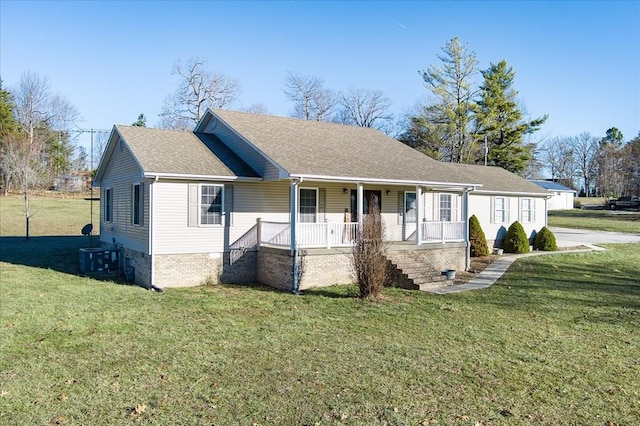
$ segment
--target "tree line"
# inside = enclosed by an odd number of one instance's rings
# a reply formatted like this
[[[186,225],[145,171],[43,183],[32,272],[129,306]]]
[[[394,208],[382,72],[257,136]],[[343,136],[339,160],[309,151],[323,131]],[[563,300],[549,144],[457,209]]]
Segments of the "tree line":
[[[554,137],[542,144],[533,169],[538,170],[543,167],[547,169],[552,179],[578,191],[580,196],[615,197],[622,195],[631,195],[640,196],[640,132],[636,137],[625,143],[623,134],[616,127],[608,129],[604,137],[597,137],[585,132],[576,136],[564,137]]]
[[[381,91],[352,87],[342,90],[329,89],[321,77],[290,72],[285,76],[282,91],[292,106],[288,115],[303,120],[327,121],[377,129],[438,160],[451,162],[494,165],[529,178],[540,178],[539,171],[546,168],[553,179],[580,190],[585,195],[608,196],[638,192],[638,136],[625,145],[622,134],[612,127],[602,139],[584,133],[573,137],[556,137],[543,142],[532,141],[532,136],[545,123],[547,116],[530,118],[514,87],[516,73],[504,59],[481,70],[476,53],[456,37],[444,44],[435,64],[419,71],[416,77],[423,81],[428,96],[426,101],[418,101],[411,111],[400,117],[393,117],[391,100]],[[82,147],[74,147],[72,135],[79,113],[67,99],[53,93],[46,78],[27,71],[13,90],[4,89],[0,79],[0,184],[5,194],[13,188],[21,190],[26,186],[49,186],[55,176],[73,169],[87,170],[88,152]],[[157,126],[166,129],[192,130],[208,108],[230,108],[239,100],[240,84],[236,79],[209,68],[203,59],[193,58],[175,63],[172,72],[176,77],[176,87],[163,101]],[[254,104],[241,110],[257,113],[269,113],[265,104]],[[141,113],[132,126],[146,126],[147,118]],[[105,141],[98,140],[96,146],[100,158]]]

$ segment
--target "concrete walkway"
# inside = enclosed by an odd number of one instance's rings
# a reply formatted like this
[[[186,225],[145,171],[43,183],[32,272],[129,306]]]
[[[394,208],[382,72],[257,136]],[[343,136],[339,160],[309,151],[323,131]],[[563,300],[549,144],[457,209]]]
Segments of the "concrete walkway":
[[[563,250],[551,252],[534,252],[522,254],[503,255],[482,271],[475,277],[469,281],[463,284],[431,288],[425,291],[436,294],[446,294],[486,288],[494,284],[508,269],[514,261],[520,258],[533,256],[557,254],[572,253],[585,253],[595,251],[604,251],[606,249],[590,244],[582,244],[587,248],[581,249]]]

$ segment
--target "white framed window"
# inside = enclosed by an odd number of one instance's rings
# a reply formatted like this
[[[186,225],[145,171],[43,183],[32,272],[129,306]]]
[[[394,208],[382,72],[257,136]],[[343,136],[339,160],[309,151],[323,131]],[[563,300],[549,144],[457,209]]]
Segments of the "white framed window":
[[[113,188],[106,188],[104,191],[104,222],[112,222],[113,218]]]
[[[299,221],[302,223],[314,223],[317,221],[318,203],[318,190],[315,188],[299,188]]]
[[[507,214],[507,201],[505,197],[494,197],[493,202],[493,212],[492,217],[494,223],[505,223],[508,221]]]
[[[142,225],[143,204],[142,187],[142,183],[137,183],[132,186],[131,208],[132,216],[132,224],[138,226]]]
[[[521,222],[525,223],[529,223],[534,222],[535,218],[534,211],[534,204],[532,198],[522,198],[520,201],[520,208]]]
[[[452,200],[452,194],[439,194],[439,221],[452,221],[452,213],[453,209]]]
[[[202,184],[200,187],[200,225],[222,225],[223,207],[223,185],[218,185]]]

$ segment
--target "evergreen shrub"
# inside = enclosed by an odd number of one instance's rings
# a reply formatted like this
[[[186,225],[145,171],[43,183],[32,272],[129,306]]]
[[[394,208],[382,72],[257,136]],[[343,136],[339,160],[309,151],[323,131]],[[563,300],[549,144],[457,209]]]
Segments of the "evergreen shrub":
[[[518,254],[523,253],[528,253],[530,250],[529,241],[524,229],[521,224],[517,220],[514,223],[510,225],[507,231],[504,244],[504,252],[509,253],[514,253]]]
[[[489,255],[489,250],[485,235],[482,229],[479,221],[475,215],[472,215],[469,220],[469,229],[470,249],[470,253],[472,257],[478,257],[485,256]]]
[[[545,226],[538,232],[534,240],[534,249],[542,251],[555,251],[558,249],[556,240],[555,236],[552,231]]]

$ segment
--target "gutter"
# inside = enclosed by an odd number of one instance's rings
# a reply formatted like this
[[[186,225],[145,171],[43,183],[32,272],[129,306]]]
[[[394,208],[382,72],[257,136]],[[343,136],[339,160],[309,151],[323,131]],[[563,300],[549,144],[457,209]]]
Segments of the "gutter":
[[[264,179],[257,177],[227,176],[215,175],[180,174],[149,172],[144,172],[144,178],[152,178],[156,181],[161,178],[164,179],[189,180],[219,181],[260,182]]]
[[[416,186],[418,185],[428,187],[455,187],[474,188],[483,186],[482,184],[470,183],[446,182],[425,181],[407,180],[399,180],[379,178],[366,178],[356,177],[334,176],[318,175],[296,174],[290,174],[289,177],[292,180],[297,179],[301,180],[306,179],[316,181],[339,182],[367,183],[372,184],[381,184],[411,186]]]

